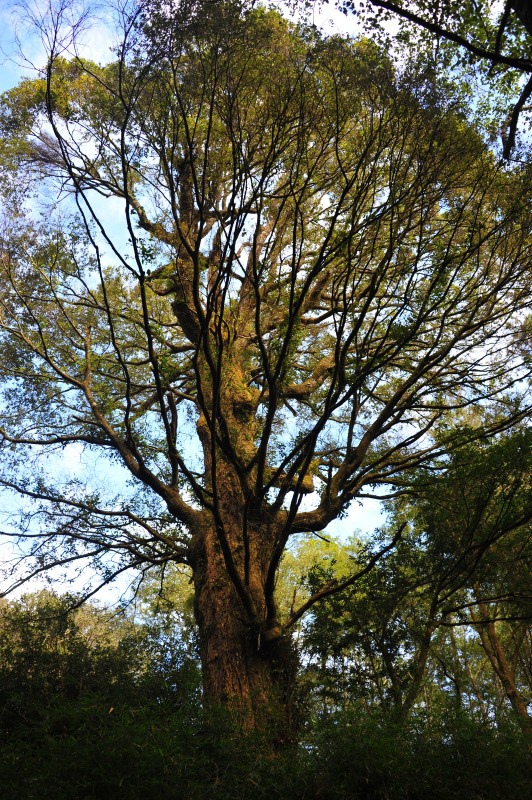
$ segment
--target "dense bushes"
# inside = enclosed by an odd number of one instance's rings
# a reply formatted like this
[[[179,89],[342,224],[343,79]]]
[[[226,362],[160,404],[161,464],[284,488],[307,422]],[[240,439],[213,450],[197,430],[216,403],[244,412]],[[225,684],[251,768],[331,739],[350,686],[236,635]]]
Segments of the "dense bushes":
[[[94,700],[77,702],[69,708],[56,706],[50,715],[26,737],[19,728],[16,736],[3,741],[0,775],[4,800],[103,800],[116,797],[125,800],[203,800],[207,798],[254,800],[258,798],[339,800],[346,797],[355,800],[452,800],[500,800],[528,796],[529,778],[526,749],[517,730],[485,729],[465,719],[451,720],[445,730],[417,730],[403,728],[384,718],[355,715],[340,716],[315,725],[309,732],[309,740],[278,755],[266,755],[259,742],[234,731],[226,719],[208,720],[191,708],[169,711],[153,704],[135,708],[121,705],[110,714],[108,708]]]
[[[176,800],[233,799],[348,800],[453,800],[500,800],[528,796],[528,751],[517,724],[499,722],[498,727],[474,720],[463,711],[442,705],[427,712],[417,711],[407,723],[398,721],[392,712],[351,702],[344,711],[310,712],[300,742],[273,753],[258,736],[246,735],[222,713],[205,712],[201,704],[196,663],[190,651],[180,646],[178,634],[169,642],[164,626],[156,621],[136,623],[125,613],[110,613],[90,605],[68,614],[73,598],[43,593],[5,604],[0,609],[0,786],[3,800]]]
[[[315,745],[317,760],[312,769],[315,793],[308,796],[334,800],[344,798],[354,798],[362,800],[452,800],[496,800],[528,796],[530,785],[530,766],[524,741],[517,725],[499,729],[482,725],[464,715],[450,716],[432,721],[420,719],[412,720],[410,724],[399,723],[388,715],[353,709],[317,726]]]

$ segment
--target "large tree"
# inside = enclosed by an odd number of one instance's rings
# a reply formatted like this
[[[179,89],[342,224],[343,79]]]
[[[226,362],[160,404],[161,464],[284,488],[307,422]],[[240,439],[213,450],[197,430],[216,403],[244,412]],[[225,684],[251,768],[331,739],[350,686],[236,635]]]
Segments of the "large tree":
[[[274,586],[281,557],[292,536],[321,530],[344,514],[355,498],[393,485],[415,467],[468,441],[506,428],[527,413],[521,394],[530,366],[518,332],[530,297],[529,172],[501,167],[468,124],[464,112],[431,81],[396,75],[389,61],[373,46],[294,29],[276,14],[215,3],[185,20],[164,3],[123,9],[115,20],[120,37],[113,62],[103,67],[77,57],[62,5],[43,32],[50,48],[45,72],[3,95],[1,111],[5,220],[1,241],[2,417],[2,484],[27,499],[21,534],[35,558],[31,574],[90,555],[110,572],[172,560],[192,567],[205,697],[241,707],[250,725],[261,725],[276,709],[286,715],[293,668],[289,628],[317,601],[352,584],[392,547],[401,531],[369,549],[366,564],[340,582],[328,582],[284,619],[278,614]],[[134,488],[118,486],[118,497],[77,480],[60,480],[55,452],[71,444],[116,460],[128,473]],[[47,203],[44,219],[35,213]]]

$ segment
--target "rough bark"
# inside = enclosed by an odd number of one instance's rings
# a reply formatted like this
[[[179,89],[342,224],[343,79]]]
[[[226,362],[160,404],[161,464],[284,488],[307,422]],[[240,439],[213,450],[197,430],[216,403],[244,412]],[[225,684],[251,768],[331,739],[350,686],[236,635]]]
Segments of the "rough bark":
[[[251,609],[243,600],[229,576],[218,534],[212,525],[204,530],[200,538],[194,566],[195,599],[195,612],[199,630],[204,693],[206,702],[216,705],[223,705],[241,717],[243,726],[249,730],[267,731],[275,741],[281,743],[291,736],[294,726],[291,698],[295,674],[296,658],[289,638],[281,635],[280,628],[268,613],[265,601],[266,564],[255,557],[250,559],[246,586],[254,602]],[[227,531],[227,525],[224,534],[236,536],[241,534],[240,530]]]

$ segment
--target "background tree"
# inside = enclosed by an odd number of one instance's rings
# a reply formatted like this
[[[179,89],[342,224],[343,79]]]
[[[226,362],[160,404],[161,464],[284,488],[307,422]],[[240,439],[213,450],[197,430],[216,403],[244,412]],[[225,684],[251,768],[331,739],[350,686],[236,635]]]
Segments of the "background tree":
[[[58,596],[47,590],[2,602],[0,608],[0,722],[1,740],[0,776],[3,796],[8,800],[38,795],[44,797],[52,793],[59,798],[105,797],[119,792],[126,798],[178,797],[175,782],[197,746],[199,679],[198,664],[187,657],[185,648],[170,647],[156,617],[140,621],[124,608],[105,609],[88,602],[80,607],[81,596],[68,595]],[[205,787],[199,778],[191,778],[190,796],[199,798]],[[173,749],[172,780],[168,776],[170,758],[164,748]],[[206,752],[204,766],[211,776],[213,767]]]
[[[529,700],[532,688],[527,667],[531,617],[530,572],[532,562],[530,550],[530,433],[524,430],[462,448],[442,462],[422,467],[408,497],[393,501],[395,523],[404,518],[409,525],[397,547],[347,593],[326,599],[305,624],[300,643],[310,669],[319,691],[335,708],[357,700],[370,707],[390,708],[397,719],[435,709],[446,694],[456,706],[486,721],[503,716],[508,702],[525,732],[530,733]],[[307,582],[320,584],[319,571],[328,570],[328,579],[335,578],[336,562],[335,549],[323,544],[327,556],[308,571]],[[343,547],[343,559],[363,560],[363,547],[358,543]],[[341,580],[342,568],[336,575]]]
[[[101,564],[105,579],[125,569],[176,561],[192,568],[205,696],[241,707],[250,726],[261,726],[278,711],[286,728],[294,663],[288,631],[314,603],[354,585],[396,544],[404,527],[368,547],[366,561],[341,581],[328,580],[286,618],[280,618],[274,590],[282,555],[292,535],[321,530],[345,512],[355,497],[396,485],[412,469],[467,442],[502,431],[528,413],[521,393],[531,365],[517,344],[516,329],[530,300],[529,172],[499,167],[452,97],[421,80],[401,78],[377,48],[292,28],[275,13],[242,11],[233,4],[210,4],[183,29],[165,6],[120,7],[115,20],[120,37],[114,62],[100,66],[75,56],[75,34],[62,7],[40,26],[49,48],[46,71],[4,95],[1,110],[5,215],[1,255],[3,486],[27,499],[25,525],[5,532],[29,544],[33,574],[89,556]],[[115,498],[94,480],[64,480],[45,460],[69,444],[116,459],[133,484],[119,483]],[[474,425],[454,425],[460,410],[490,405]],[[45,219],[29,212],[47,200]]]
[[[71,595],[58,596],[46,590],[12,601],[2,600],[0,619],[0,673],[2,677],[2,688],[0,696],[0,722],[4,738],[20,733],[38,736],[43,729],[61,736],[78,730],[81,716],[94,710],[99,717],[109,714],[109,709],[168,701],[174,706],[185,701],[185,690],[193,694],[195,681],[192,676],[192,664],[187,661],[185,648],[169,650],[167,642],[153,619],[148,623],[137,622],[123,609],[108,610],[89,604],[75,608],[81,598]],[[70,719],[69,706],[73,709]]]
[[[443,624],[471,624],[476,631],[483,649],[524,729],[530,734],[531,726],[526,697],[532,691],[525,672],[519,666],[526,651],[531,619],[530,575],[532,564],[530,548],[530,522],[532,503],[530,484],[531,451],[529,430],[517,430],[510,436],[499,437],[496,441],[466,448],[453,459],[443,481],[439,475],[438,483],[422,501],[421,512],[428,535],[435,546],[434,561],[441,564],[440,593]]]

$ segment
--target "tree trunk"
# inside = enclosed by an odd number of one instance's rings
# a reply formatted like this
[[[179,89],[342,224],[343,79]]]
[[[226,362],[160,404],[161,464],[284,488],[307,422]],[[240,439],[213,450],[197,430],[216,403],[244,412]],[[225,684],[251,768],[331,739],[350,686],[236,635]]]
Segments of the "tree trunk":
[[[195,613],[198,626],[205,703],[226,708],[235,715],[246,731],[255,730],[265,732],[276,745],[290,740],[294,731],[292,699],[297,660],[290,638],[282,635],[280,627],[273,622],[267,623],[268,615],[265,605],[264,573],[256,559],[250,559],[248,580],[255,602],[255,615],[251,616],[229,575],[215,530],[211,527],[203,532],[194,567],[195,599]]]
[[[421,691],[424,676],[432,642],[432,638],[436,625],[434,618],[434,609],[431,609],[431,617],[424,630],[419,647],[416,653],[413,668],[411,671],[412,676],[410,686],[403,700],[400,711],[402,720],[407,719]]]
[[[203,382],[204,403],[209,410],[210,423],[202,412],[197,419],[198,434],[203,446],[206,485],[213,498],[213,508],[204,511],[202,523],[194,535],[193,571],[195,588],[195,613],[198,626],[205,701],[213,705],[224,706],[239,718],[245,729],[263,732],[278,744],[290,740],[294,726],[291,701],[297,662],[291,638],[283,633],[277,621],[272,585],[267,587],[267,576],[281,531],[279,521],[267,518],[267,509],[250,511],[250,490],[236,465],[248,464],[255,456],[259,425],[255,407],[257,400],[248,383],[239,346],[234,345],[224,352],[223,368],[218,379],[218,394],[213,389],[214,381],[206,365],[202,369],[206,376]],[[221,419],[223,419],[219,436],[214,432]]]
[[[485,603],[479,601],[478,606],[480,613],[480,618],[476,619],[471,615],[483,648],[491,664],[503,687],[507,697],[513,709],[517,716],[523,730],[528,737],[532,737],[532,719],[529,714],[527,702],[518,689],[514,671],[511,667],[497,632],[495,623],[490,618],[489,610]],[[481,593],[476,589],[476,597]]]

